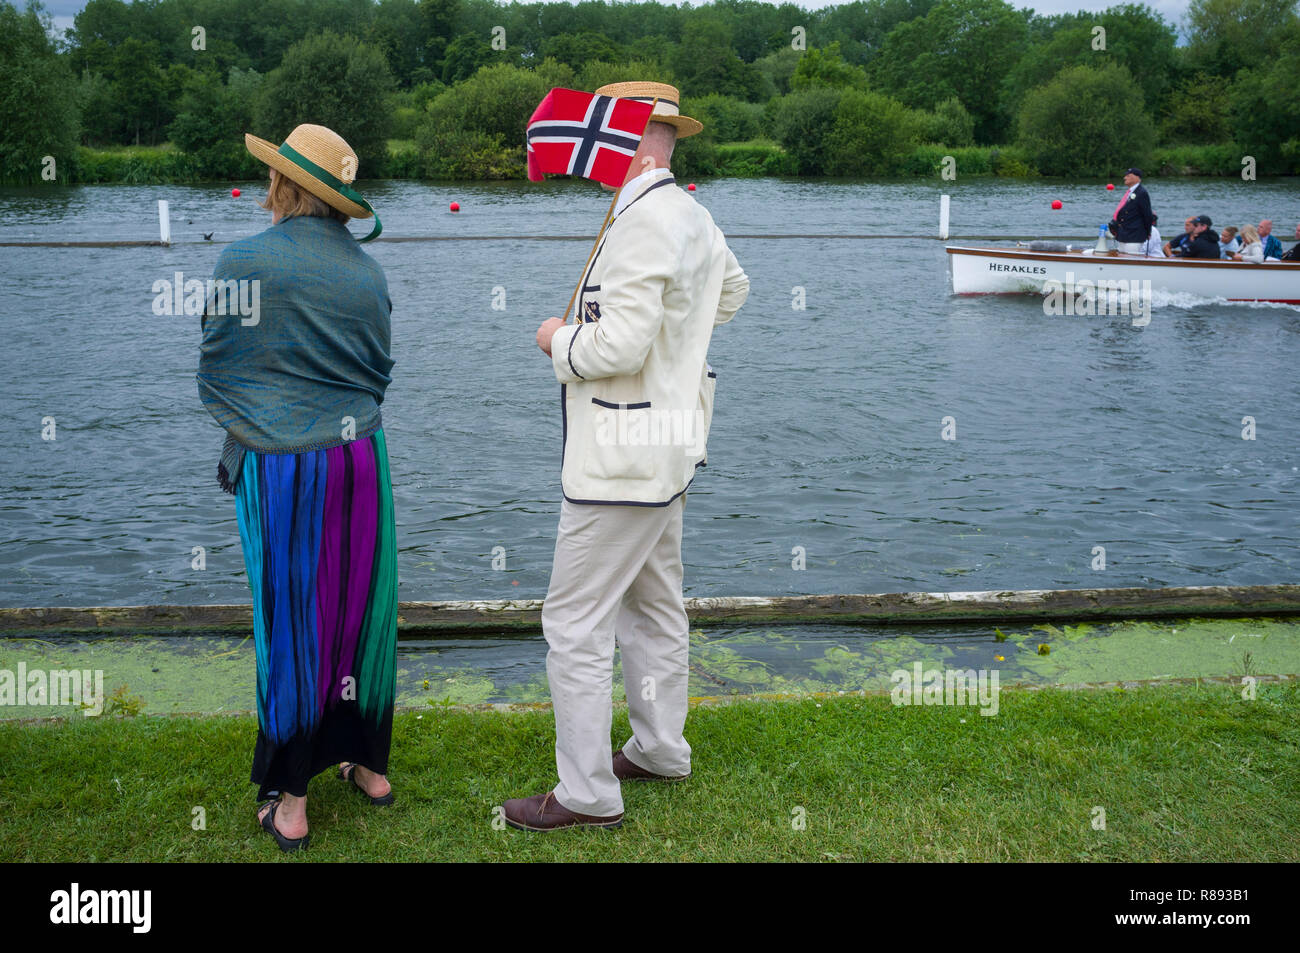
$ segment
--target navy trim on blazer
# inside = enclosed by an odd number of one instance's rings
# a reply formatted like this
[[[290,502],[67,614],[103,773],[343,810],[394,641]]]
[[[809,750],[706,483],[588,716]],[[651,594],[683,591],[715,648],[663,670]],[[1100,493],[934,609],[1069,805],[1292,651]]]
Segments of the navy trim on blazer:
[[[576,369],[572,361],[572,350],[574,341],[583,326],[580,321],[576,326],[575,333],[570,337],[570,341],[567,352],[567,359],[572,372],[581,379],[586,380]]]
[[[623,214],[631,207],[652,191],[666,185],[675,184],[675,178],[671,174],[660,179],[649,186],[645,189],[630,202],[619,212],[615,215],[614,220]],[[612,228],[613,221],[610,222]]]
[[[647,409],[651,407],[651,402],[647,401],[642,402],[622,404],[609,402],[592,396],[592,403],[610,409],[632,410],[641,409]]]
[[[657,181],[645,189],[614,217],[606,228],[604,234],[583,278],[583,286],[578,298],[575,314],[575,323],[582,323],[582,316],[585,312],[585,299],[587,291],[595,291],[600,289],[600,285],[587,285],[615,221],[634,204],[650,192],[664,185],[675,184],[675,178],[670,174]]]
[[[583,500],[571,498],[567,494],[563,494],[564,500],[570,503],[582,505],[614,505],[648,507],[665,507],[671,504],[688,490],[693,483],[693,477],[684,488],[666,501],[660,502],[626,501],[592,500]],[[707,465],[703,460],[695,465],[697,470]]]

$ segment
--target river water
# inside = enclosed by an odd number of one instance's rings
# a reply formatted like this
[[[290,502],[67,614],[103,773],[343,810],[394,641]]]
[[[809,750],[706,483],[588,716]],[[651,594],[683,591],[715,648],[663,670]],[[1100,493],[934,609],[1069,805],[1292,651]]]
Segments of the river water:
[[[1133,327],[1128,316],[1050,317],[1035,298],[953,298],[942,243],[929,238],[882,240],[736,237],[731,245],[752,279],[751,297],[734,322],[717,330],[709,356],[720,376],[709,462],[688,497],[684,548],[688,594],[710,595],[1291,583],[1300,567],[1300,308],[1158,298],[1148,327]],[[0,606],[249,602],[233,508],[213,477],[222,437],[195,394],[198,318],[153,314],[155,280],[208,276],[222,245],[270,224],[251,182],[237,200],[225,185],[0,189],[0,242],[156,239],[158,198],[170,201],[174,244],[167,248],[0,248],[0,326],[3,330]],[[496,236],[490,239],[368,245],[387,272],[393,303],[393,381],[384,408],[397,511],[402,599],[541,598],[547,588],[560,495],[558,386],[532,338],[539,321],[563,309],[589,247],[585,240],[535,241],[528,236],[592,236],[609,199],[589,183],[458,185],[363,183],[390,236]],[[1116,199],[1096,182],[856,182],[763,179],[702,181],[696,196],[730,235],[936,234],[940,191],[952,193],[954,234],[1067,237],[1089,242]],[[1149,181],[1154,206],[1171,228],[1202,211],[1221,224],[1275,218],[1283,240],[1300,220],[1300,182]],[[942,418],[955,418],[957,440],[941,439]],[[41,439],[45,417],[55,418],[56,440]],[[804,288],[807,310],[792,309],[795,287]],[[504,571],[491,568],[495,546],[506,552]],[[1243,440],[1243,417],[1254,418],[1255,440]],[[506,310],[492,309],[496,287],[505,288]],[[795,547],[806,551],[806,569],[791,567]],[[206,568],[192,568],[196,546],[206,550]]]

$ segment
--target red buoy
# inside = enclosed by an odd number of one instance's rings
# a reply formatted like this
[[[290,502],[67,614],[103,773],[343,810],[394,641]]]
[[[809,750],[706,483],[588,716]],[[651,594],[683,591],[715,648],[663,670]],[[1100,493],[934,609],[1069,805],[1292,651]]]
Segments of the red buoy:
[[[696,187],[695,183],[689,183],[687,187],[688,191],[695,191]]]
[[[460,204],[454,201],[450,203],[449,208],[451,212],[459,212],[460,208]]]
[[[1109,183],[1106,185],[1106,189],[1110,191],[1113,191],[1115,187],[1113,183]]]
[[[241,190],[237,188],[232,188],[231,193],[232,197],[238,198],[241,194]]]
[[[1050,207],[1054,210],[1060,210],[1063,206],[1062,200],[1053,200]]]

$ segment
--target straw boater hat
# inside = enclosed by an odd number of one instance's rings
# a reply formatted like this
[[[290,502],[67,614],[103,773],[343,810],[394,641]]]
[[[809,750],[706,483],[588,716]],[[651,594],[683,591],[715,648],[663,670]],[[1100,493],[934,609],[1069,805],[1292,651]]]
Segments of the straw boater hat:
[[[653,82],[624,82],[605,85],[594,91],[598,95],[652,102],[657,98],[650,121],[666,123],[676,127],[678,139],[698,134],[703,128],[702,122],[680,114],[680,97],[678,89],[668,84]]]
[[[359,163],[355,152],[340,135],[320,125],[303,124],[296,127],[280,147],[250,134],[245,135],[246,146],[252,155],[339,211],[353,218],[375,218],[372,233],[359,241],[368,241],[380,235],[382,226],[371,205],[350,186],[356,177]]]

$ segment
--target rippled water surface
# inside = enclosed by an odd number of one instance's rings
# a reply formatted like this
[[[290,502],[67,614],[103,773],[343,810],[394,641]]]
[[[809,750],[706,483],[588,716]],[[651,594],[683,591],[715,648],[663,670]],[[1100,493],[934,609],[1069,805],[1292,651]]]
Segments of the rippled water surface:
[[[749,304],[715,335],[709,356],[720,377],[709,464],[689,494],[684,548],[691,595],[1296,582],[1300,528],[1300,309],[1185,300],[1161,301],[1144,329],[1121,317],[1046,317],[1037,299],[951,297],[942,242],[922,238],[879,241],[736,237],[731,244],[753,281]],[[172,203],[172,248],[0,248],[0,325],[3,329],[0,605],[248,602],[232,502],[214,483],[221,435],[196,398],[198,319],[153,315],[151,284],[176,272],[207,278],[221,245],[269,224],[248,183],[240,200],[225,188],[142,187],[0,190],[0,241],[154,239],[159,197]],[[495,236],[491,239],[369,245],[391,282],[395,368],[384,409],[398,516],[402,599],[540,597],[546,591],[560,497],[558,385],[532,338],[539,321],[563,309],[589,246],[583,241],[532,241],[525,237],[593,235],[609,199],[585,184],[455,186],[369,182],[388,235]],[[760,180],[702,182],[696,196],[730,234],[933,234],[940,188],[930,184]],[[1115,203],[1097,184],[981,182],[951,184],[954,233],[1089,238]],[[1150,181],[1155,208],[1172,224],[1195,211],[1222,223],[1275,217],[1284,238],[1300,218],[1300,184]],[[956,418],[957,440],[940,439],[943,417]],[[57,440],[42,441],[42,418],[56,419]],[[794,287],[806,288],[807,310],[791,309]],[[191,569],[193,547],[206,548],[206,570]],[[506,288],[507,310],[492,310],[494,287]],[[490,567],[495,546],[507,551],[505,572]],[[792,569],[792,548],[806,549],[807,569]],[[1105,571],[1091,569],[1096,546],[1105,547]],[[1256,440],[1241,439],[1246,416],[1255,419]]]

